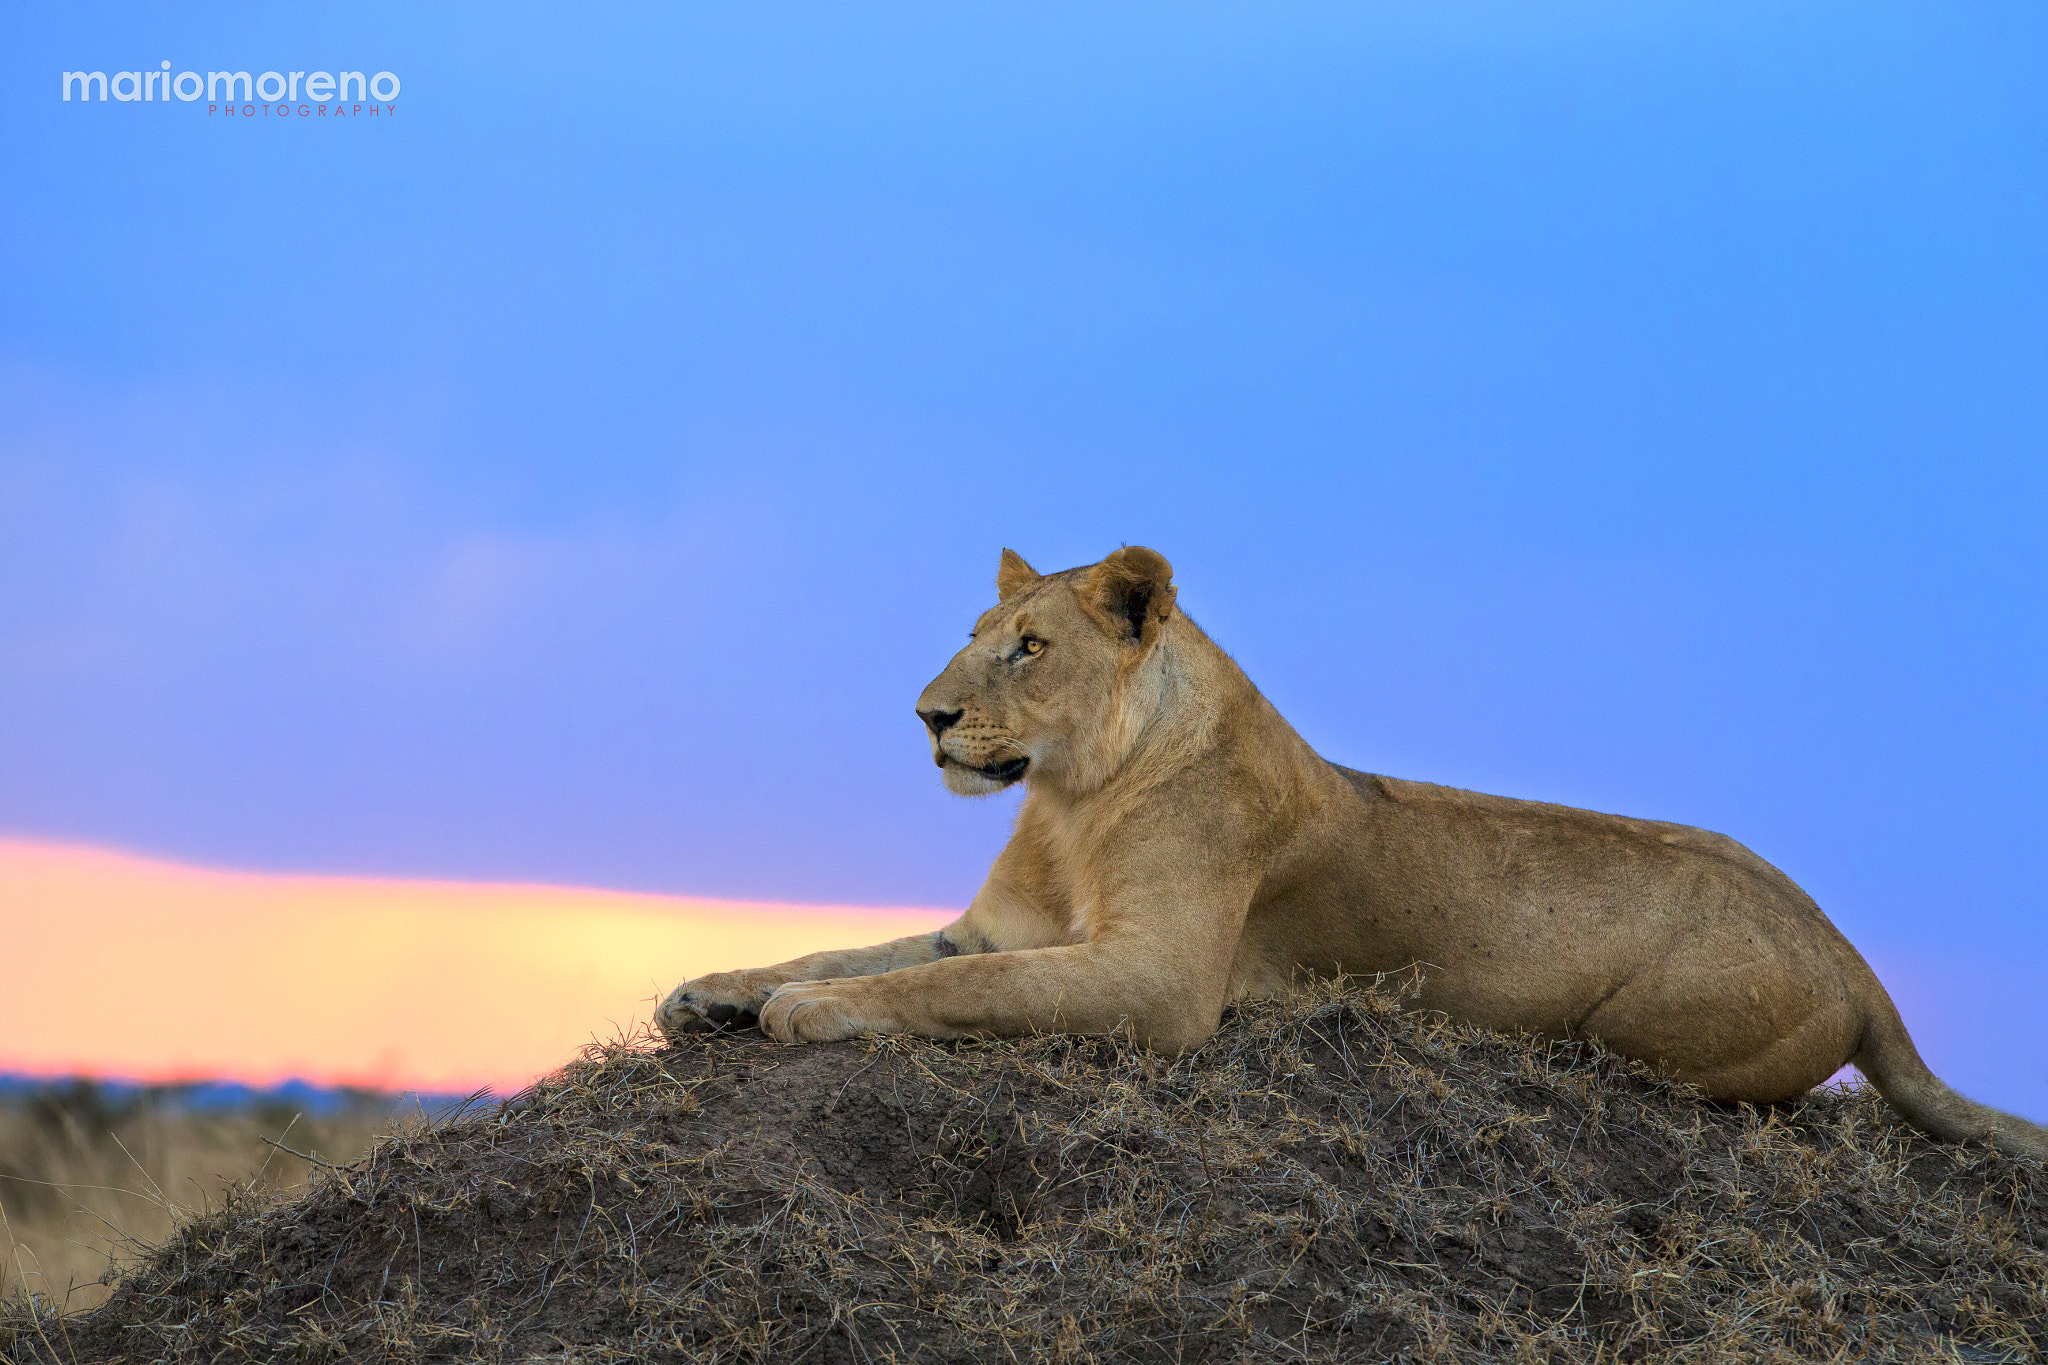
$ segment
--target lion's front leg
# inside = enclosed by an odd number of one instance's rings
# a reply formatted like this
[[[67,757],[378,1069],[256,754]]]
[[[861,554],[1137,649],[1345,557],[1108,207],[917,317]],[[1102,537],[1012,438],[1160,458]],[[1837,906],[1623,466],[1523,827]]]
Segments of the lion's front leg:
[[[681,1034],[752,1026],[770,993],[790,978],[779,967],[707,974],[679,985],[660,1003],[654,1021],[665,1035],[673,1039]]]
[[[869,1033],[905,1032],[907,1024],[888,1009],[884,1000],[888,992],[860,991],[861,982],[826,980],[790,982],[773,991],[759,1012],[761,1029],[784,1043],[833,1042]]]
[[[822,978],[867,976],[938,960],[962,951],[948,934],[958,932],[957,927],[868,947],[812,954],[777,966],[709,974],[687,981],[675,988],[656,1010],[655,1021],[665,1036],[674,1039],[685,1034],[754,1026],[771,994],[787,983],[812,981]]]
[[[907,1032],[934,1038],[977,1036],[1011,1037],[1052,1032],[1099,1034],[1129,1029],[1142,1045],[1172,1054],[1200,1044],[1216,1028],[1227,983],[1228,958],[1219,956],[1219,965],[1165,951],[1152,953],[1126,945],[1085,944],[967,956],[864,978],[793,982],[775,989],[759,1012],[761,1029],[785,1043],[837,1041],[864,1033]]]

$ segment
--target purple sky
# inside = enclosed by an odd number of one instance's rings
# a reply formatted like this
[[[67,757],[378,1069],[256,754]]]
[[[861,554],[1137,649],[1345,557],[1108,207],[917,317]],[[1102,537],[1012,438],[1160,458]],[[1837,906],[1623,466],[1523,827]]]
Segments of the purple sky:
[[[45,6],[5,3],[0,18],[0,830],[265,869],[520,879],[822,902],[960,904],[1002,839],[1009,808],[944,795],[909,708],[981,607],[1002,544],[1051,569],[1143,542],[1174,560],[1182,600],[1327,757],[1378,771],[1715,827],[1797,877],[1889,976],[1948,1079],[2048,1118],[2043,472],[2048,424],[2048,19],[2038,7],[1627,5],[1004,7]],[[207,103],[62,101],[62,70],[158,69],[392,70],[404,89],[379,120],[209,115]]]

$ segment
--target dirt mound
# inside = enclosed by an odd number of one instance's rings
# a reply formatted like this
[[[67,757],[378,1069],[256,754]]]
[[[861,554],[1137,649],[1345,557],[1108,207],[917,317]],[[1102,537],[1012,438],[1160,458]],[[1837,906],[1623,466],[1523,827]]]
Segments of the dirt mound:
[[[1058,1038],[966,1045],[895,1039],[787,1049],[750,1035],[599,1049],[507,1106],[402,1134],[287,1201],[242,1198],[179,1233],[121,1281],[103,1309],[69,1317],[16,1305],[0,1327],[0,1351],[19,1361],[444,1358],[821,1362],[1031,1360],[2039,1359],[2048,1354],[2048,1175],[2040,1164],[1921,1140],[1860,1089],[1762,1111],[1713,1105],[1588,1046],[1506,1039],[1403,1013],[1385,995],[1334,990],[1239,1011],[1198,1055],[1170,1063],[1115,1040]]]

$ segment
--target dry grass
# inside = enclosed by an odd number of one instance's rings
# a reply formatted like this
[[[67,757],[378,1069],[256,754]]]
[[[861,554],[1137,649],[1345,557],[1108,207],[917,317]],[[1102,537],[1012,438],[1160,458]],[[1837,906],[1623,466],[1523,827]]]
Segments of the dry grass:
[[[264,1144],[266,1137],[338,1163],[356,1159],[390,1126],[391,1099],[366,1096],[329,1117],[309,1117],[275,1106],[228,1112],[195,1112],[180,1102],[176,1090],[113,1092],[83,1083],[0,1101],[0,1300],[32,1294],[75,1310],[98,1305],[109,1291],[100,1282],[140,1247],[165,1241],[177,1224],[218,1205],[231,1185],[275,1193],[300,1188],[314,1165]]]
[[[179,1229],[90,1314],[60,1315],[18,1303],[0,1323],[0,1354],[14,1361],[247,1359],[878,1362],[888,1360],[1152,1361],[2035,1360],[2048,1353],[2048,1174],[2039,1163],[1924,1141],[1864,1091],[1830,1092],[1768,1111],[1716,1106],[1588,1046],[1502,1038],[1403,1013],[1383,994],[1334,989],[1238,1012],[1198,1055],[1170,1062],[1109,1038],[946,1044],[899,1038],[792,1050],[746,1034],[658,1050],[641,1041],[597,1049],[509,1106],[398,1134],[290,1198],[247,1193]]]

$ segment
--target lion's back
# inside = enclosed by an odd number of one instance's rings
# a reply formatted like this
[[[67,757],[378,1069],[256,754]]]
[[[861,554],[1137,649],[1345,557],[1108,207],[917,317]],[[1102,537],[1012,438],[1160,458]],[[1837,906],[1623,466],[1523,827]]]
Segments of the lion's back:
[[[1535,842],[1554,854],[1589,863],[1595,871],[1609,866],[1640,865],[1644,859],[1706,859],[1812,904],[1787,874],[1735,839],[1719,832],[1680,823],[1648,819],[1523,798],[1509,797],[1360,771],[1332,764],[1368,805],[1390,806],[1428,815],[1468,834],[1483,829],[1518,843]]]

